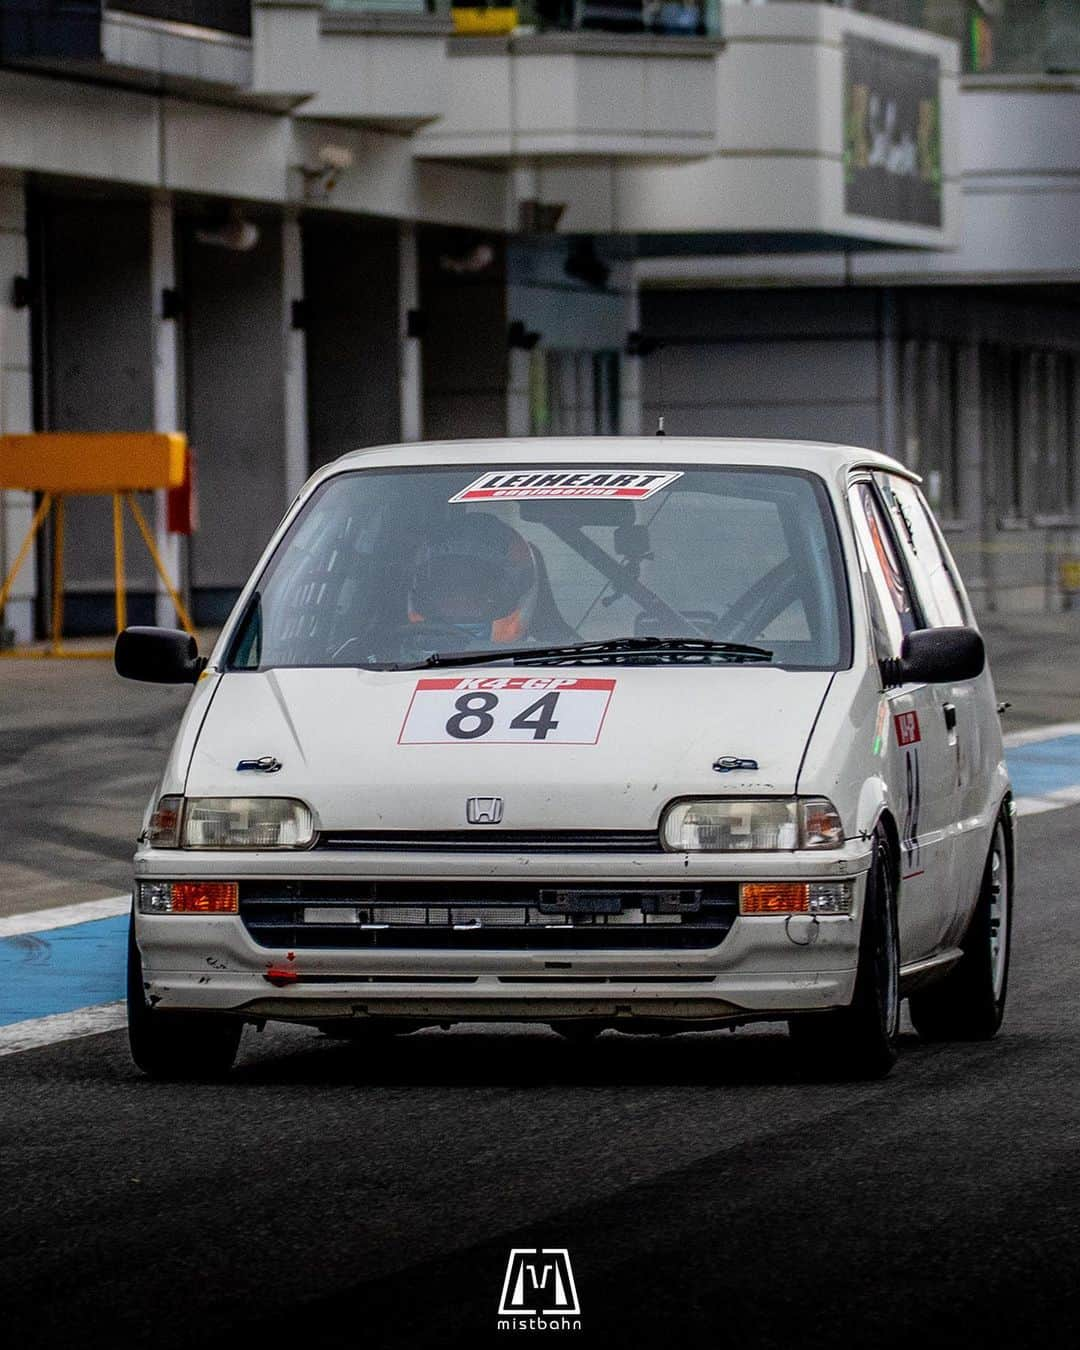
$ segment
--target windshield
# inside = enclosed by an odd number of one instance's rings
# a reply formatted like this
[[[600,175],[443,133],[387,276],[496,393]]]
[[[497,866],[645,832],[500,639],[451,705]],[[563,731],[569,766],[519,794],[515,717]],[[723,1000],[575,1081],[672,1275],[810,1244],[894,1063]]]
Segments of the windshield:
[[[284,666],[351,666],[381,669],[417,664],[436,654],[503,650],[527,661],[529,648],[636,638],[756,645],[775,666],[832,669],[850,661],[849,619],[834,519],[821,479],[798,470],[653,466],[466,465],[347,471],[325,480],[302,508],[260,578],[228,649],[231,669],[261,669]],[[631,658],[645,664],[665,659],[662,650],[644,647]]]

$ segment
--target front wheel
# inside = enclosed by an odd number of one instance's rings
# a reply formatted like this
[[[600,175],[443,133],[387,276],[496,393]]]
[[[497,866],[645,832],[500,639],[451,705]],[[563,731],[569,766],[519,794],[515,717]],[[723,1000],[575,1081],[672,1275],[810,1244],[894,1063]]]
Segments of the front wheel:
[[[221,1015],[156,1010],[148,1004],[145,996],[141,959],[136,941],[133,915],[129,927],[127,970],[127,1014],[130,1054],[137,1067],[152,1078],[166,1080],[191,1080],[220,1078],[227,1073],[235,1060],[243,1025],[239,1019]]]
[[[921,1037],[927,1041],[992,1039],[1001,1025],[1006,999],[1011,938],[1011,870],[1005,819],[1001,816],[996,823],[973,915],[962,945],[963,956],[943,979],[910,997],[909,1004],[912,1023]]]
[[[871,1079],[887,1076],[896,1060],[899,1029],[899,945],[895,885],[884,836],[874,835],[872,863],[867,877],[855,988],[851,1004],[846,1008],[792,1018],[788,1026],[793,1040],[815,1070],[844,1078]]]

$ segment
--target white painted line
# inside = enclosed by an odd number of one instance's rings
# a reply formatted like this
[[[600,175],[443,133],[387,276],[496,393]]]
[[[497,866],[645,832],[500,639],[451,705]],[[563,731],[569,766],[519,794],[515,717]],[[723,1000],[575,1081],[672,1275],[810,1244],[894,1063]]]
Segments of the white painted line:
[[[0,1056],[17,1053],[69,1040],[116,1030],[126,1025],[126,1011],[124,1002],[115,1002],[64,1013],[51,1015],[0,1027]]]
[[[1060,808],[1060,804],[1036,797],[1018,797],[1014,799],[1017,816],[1025,816],[1040,813]]]
[[[1002,738],[1006,750],[1067,736],[1080,734],[1080,722],[1070,722],[1043,726],[1009,733]]]
[[[1037,796],[1023,796],[1015,798],[1018,815],[1030,815],[1080,804],[1080,784],[1072,785]]]
[[[43,910],[0,917],[0,938],[13,937],[117,916],[129,912],[132,897],[128,894]]]

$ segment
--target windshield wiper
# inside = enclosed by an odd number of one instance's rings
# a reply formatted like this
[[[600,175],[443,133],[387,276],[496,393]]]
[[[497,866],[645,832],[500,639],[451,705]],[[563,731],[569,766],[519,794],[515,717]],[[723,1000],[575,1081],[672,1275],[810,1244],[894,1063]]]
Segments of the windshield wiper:
[[[423,669],[444,666],[492,664],[508,660],[516,664],[575,664],[589,662],[616,664],[642,656],[657,656],[683,660],[699,659],[704,662],[714,657],[729,661],[771,661],[773,652],[757,646],[699,638],[643,636],[566,644],[544,648],[525,647],[485,651],[435,652],[418,663],[398,666],[397,669]]]

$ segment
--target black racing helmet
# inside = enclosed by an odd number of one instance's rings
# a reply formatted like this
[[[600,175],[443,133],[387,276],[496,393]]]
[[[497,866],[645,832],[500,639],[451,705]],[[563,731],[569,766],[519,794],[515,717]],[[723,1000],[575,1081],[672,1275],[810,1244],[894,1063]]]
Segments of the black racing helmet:
[[[481,641],[510,642],[528,635],[538,590],[538,571],[530,545],[517,531],[490,514],[473,511],[447,523],[445,532],[420,546],[415,559],[409,594],[409,618],[412,623],[434,622],[460,629],[464,637]]]

